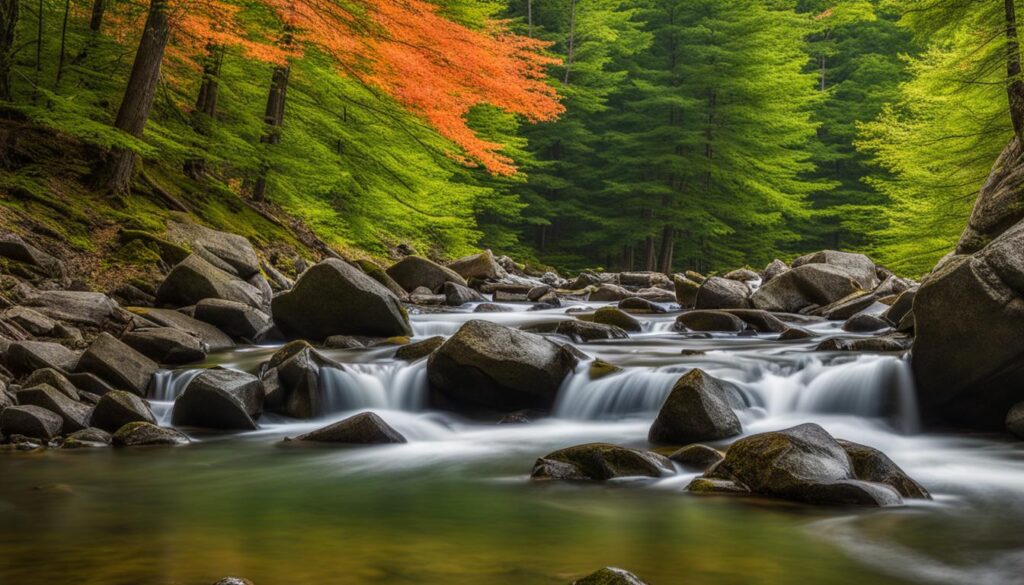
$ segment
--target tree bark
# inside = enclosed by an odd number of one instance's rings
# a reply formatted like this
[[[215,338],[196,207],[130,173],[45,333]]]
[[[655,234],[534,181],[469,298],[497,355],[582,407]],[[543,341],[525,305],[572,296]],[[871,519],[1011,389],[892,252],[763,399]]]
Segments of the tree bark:
[[[621,271],[626,272],[632,271],[634,263],[634,247],[631,245],[627,245],[623,247],[623,253]]]
[[[13,60],[12,54],[19,12],[19,0],[0,0],[0,101],[12,101],[11,78],[11,72]]]
[[[575,48],[576,3],[576,0],[571,0],[570,9],[570,26],[568,34],[567,45],[566,67],[564,75],[563,83],[569,85],[571,68],[573,64]]]
[[[661,244],[659,256],[660,258],[660,263],[658,267],[659,271],[666,274],[671,274],[674,259],[675,235],[675,230],[673,226],[669,225],[664,225],[662,233]]]
[[[1024,80],[1021,76],[1022,70],[1022,62],[1015,10],[1015,0],[1004,0],[1006,27],[1007,51],[1007,90],[1011,120],[1016,136],[1020,139],[1024,138]]]
[[[203,64],[203,77],[197,97],[193,119],[193,126],[198,134],[202,136],[209,136],[216,116],[219,93],[219,81],[221,68],[223,60],[223,48],[215,45],[209,44],[207,48],[208,53]],[[206,173],[206,160],[200,157],[186,160],[184,164],[184,173],[196,180]]]
[[[70,0],[65,0],[65,8],[62,25],[58,67],[56,77],[56,82],[58,86],[61,81],[63,73],[65,60],[67,31],[70,8]]]
[[[267,101],[264,120],[269,129],[261,138],[261,142],[266,144],[273,145],[279,144],[281,139],[280,130],[284,120],[287,92],[290,74],[290,66],[279,66],[274,69]],[[252,195],[253,200],[259,202],[264,201],[266,197],[268,165],[264,164],[254,185]]]
[[[152,107],[160,74],[162,60],[170,32],[167,10],[167,0],[151,0],[149,11],[144,30],[115,123],[115,127],[136,138],[142,136]],[[113,151],[108,171],[109,175],[108,185],[115,196],[122,197],[128,193],[135,161],[135,153],[130,150],[117,148]]]
[[[647,271],[655,271],[657,262],[655,239],[653,235],[649,235],[644,239],[643,262],[642,270]],[[641,216],[645,229],[653,218],[653,212],[649,209],[642,209]]]
[[[105,12],[105,0],[94,0],[90,21],[90,30],[94,33],[100,33]]]
[[[528,31],[528,36],[533,39],[533,21],[532,0],[527,0],[527,9]]]

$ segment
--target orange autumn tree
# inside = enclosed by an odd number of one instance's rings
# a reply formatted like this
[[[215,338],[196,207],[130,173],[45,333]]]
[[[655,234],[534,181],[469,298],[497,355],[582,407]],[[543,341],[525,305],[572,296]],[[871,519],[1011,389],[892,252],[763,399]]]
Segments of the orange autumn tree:
[[[295,44],[313,47],[333,57],[340,72],[386,93],[421,118],[463,151],[452,156],[469,165],[479,164],[495,175],[515,174],[514,161],[501,153],[503,145],[480,138],[469,126],[465,117],[475,106],[491,105],[534,122],[554,119],[564,110],[553,87],[545,82],[546,68],[558,61],[542,53],[548,43],[513,34],[504,21],[490,21],[483,30],[475,30],[443,17],[437,5],[423,0],[362,0],[346,3],[330,0],[264,0],[292,30]]]

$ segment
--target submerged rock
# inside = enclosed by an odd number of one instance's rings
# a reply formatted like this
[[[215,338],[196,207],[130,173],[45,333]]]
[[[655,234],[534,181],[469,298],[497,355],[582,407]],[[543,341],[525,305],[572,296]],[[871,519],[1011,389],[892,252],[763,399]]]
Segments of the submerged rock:
[[[89,427],[71,434],[64,438],[61,444],[61,448],[66,449],[95,448],[107,447],[111,445],[113,439],[111,434],[101,429],[93,427]]]
[[[274,321],[285,335],[319,342],[333,335],[341,334],[386,337],[408,335],[412,333],[407,314],[398,299],[386,288],[356,268],[340,260],[328,259],[307,270],[290,291],[276,296],[272,303]]]
[[[382,444],[407,443],[406,438],[388,424],[376,414],[371,412],[364,412],[295,438],[294,441],[357,445],[355,444]]]
[[[910,494],[905,497],[928,497],[926,492],[881,454],[858,445],[849,444],[854,456],[849,455],[843,445],[818,425],[805,424],[782,431],[763,433],[741,439],[732,444],[722,462],[704,474],[703,478],[730,482],[755,494],[814,504],[882,506],[902,504],[901,493]],[[700,491],[701,485],[696,481],[691,491]]]
[[[462,409],[508,412],[533,408],[550,410],[562,382],[573,370],[579,359],[571,352],[540,336],[504,327],[486,321],[474,320],[466,323],[431,356],[428,365],[428,376],[433,393],[432,400],[436,406],[449,406]]]
[[[187,436],[173,428],[160,427],[148,422],[133,422],[125,425],[116,431],[113,436],[113,445],[123,447],[173,445],[182,445],[190,442]]]
[[[668,459],[656,453],[634,449],[603,443],[592,443],[562,449],[551,453],[537,460],[531,473],[531,480],[581,480],[604,481],[615,478],[640,476],[647,477],[658,477],[668,474],[674,473],[674,468]]]
[[[581,579],[574,581],[572,585],[646,585],[646,583],[634,574],[619,568],[610,567],[606,567]]]
[[[661,408],[649,432],[649,441],[658,444],[684,444],[722,439],[738,435],[742,432],[742,426],[733,409],[734,405],[738,407],[742,404],[742,398],[734,387],[709,375],[700,369],[694,369],[679,379]]]
[[[172,423],[176,426],[187,426],[212,429],[231,430],[254,430],[259,427],[254,420],[263,411],[264,389],[262,382],[254,376],[239,371],[215,368],[203,372],[192,380],[181,395],[175,401],[172,414]]]

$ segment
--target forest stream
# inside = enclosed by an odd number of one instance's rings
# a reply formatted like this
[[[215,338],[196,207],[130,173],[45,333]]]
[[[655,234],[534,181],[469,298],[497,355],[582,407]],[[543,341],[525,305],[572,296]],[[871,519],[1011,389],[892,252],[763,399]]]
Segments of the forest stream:
[[[49,450],[0,461],[0,583],[31,585],[57,582],[177,584],[208,583],[212,575],[241,574],[258,583],[446,583],[475,584],[564,583],[599,566],[622,566],[653,583],[752,584],[914,583],[996,585],[1018,583],[1024,564],[1024,538],[1018,529],[1024,519],[1024,451],[1003,436],[921,433],[910,365],[899,355],[811,351],[821,339],[778,342],[776,334],[691,336],[672,331],[673,315],[641,315],[643,331],[627,339],[576,344],[585,354],[624,366],[623,371],[591,381],[584,361],[562,384],[552,417],[527,424],[484,424],[427,408],[426,358],[410,363],[394,359],[395,348],[322,351],[344,367],[320,370],[325,410],[314,420],[301,422],[266,413],[254,432],[213,434],[188,430],[192,445],[155,454],[151,450]],[[837,437],[880,448],[932,493],[934,500],[908,500],[903,506],[875,509],[800,506],[776,500],[692,495],[683,490],[698,473],[680,466],[659,478],[612,480],[604,483],[530,482],[529,473],[535,459],[566,445],[601,441],[643,448],[652,419],[680,374],[696,367],[740,387],[750,407],[739,412],[745,436],[815,421]],[[281,441],[370,409],[408,439],[408,443],[360,448],[296,447]],[[213,354],[200,366],[158,372],[149,397],[160,423],[169,426],[172,402],[203,367],[218,365],[255,373],[276,347],[252,346]],[[481,317],[470,304],[451,311],[412,315],[414,339],[453,334],[467,319]],[[509,327],[571,318],[565,308],[527,312],[525,304],[506,304],[512,311],[484,316]],[[822,337],[839,333],[840,322],[823,321],[807,326]],[[608,303],[569,303],[592,309]]]

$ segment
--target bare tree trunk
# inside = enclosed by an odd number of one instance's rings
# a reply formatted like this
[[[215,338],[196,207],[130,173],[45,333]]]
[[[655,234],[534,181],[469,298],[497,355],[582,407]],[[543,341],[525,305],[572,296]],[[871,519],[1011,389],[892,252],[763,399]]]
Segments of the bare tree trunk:
[[[533,19],[532,4],[532,0],[527,0],[527,9],[528,31],[528,36],[533,39]]]
[[[11,72],[13,61],[13,48],[19,11],[19,0],[0,0],[0,101],[12,101],[11,78]]]
[[[675,229],[670,225],[665,225],[663,228],[660,251],[659,255],[660,259],[660,263],[658,267],[659,271],[666,274],[671,274],[674,259],[675,235]]]
[[[628,272],[633,270],[634,260],[634,248],[631,244],[623,247],[623,255],[622,262],[621,271]]]
[[[65,60],[67,31],[70,8],[70,0],[65,0],[65,9],[63,19],[61,34],[61,39],[58,66],[56,77],[56,82],[58,86],[61,81],[63,73]]]
[[[98,33],[101,29],[105,11],[105,0],[94,0],[90,21],[90,30],[94,33]]]
[[[152,107],[160,74],[162,60],[170,32],[167,10],[167,0],[151,0],[148,16],[123,99],[121,103],[115,123],[115,127],[134,137],[142,137]],[[120,197],[125,196],[129,191],[136,156],[133,151],[125,149],[115,149],[112,154],[108,170],[108,185],[114,195]]]
[[[565,71],[563,83],[569,85],[571,68],[573,64],[575,48],[576,3],[576,0],[571,0],[570,9],[570,25],[567,43],[567,53],[565,67]]]
[[[283,123],[290,72],[290,68],[286,66],[280,66],[275,68],[272,76],[270,89],[266,106],[264,122],[268,127],[267,133],[261,138],[261,142],[270,145],[280,144],[280,128]],[[252,193],[252,199],[259,202],[266,200],[267,180],[268,167],[264,165],[254,185]]]
[[[197,133],[203,136],[209,136],[216,116],[219,93],[219,81],[221,68],[223,60],[223,48],[209,43],[207,47],[208,53],[203,64],[203,79],[197,97],[193,119],[193,125]],[[190,177],[197,179],[206,173],[206,160],[202,158],[193,158],[185,161],[183,171]]]
[[[1024,81],[1021,77],[1022,69],[1022,62],[1015,10],[1015,0],[1004,0],[1005,8],[1007,48],[1007,89],[1011,121],[1016,135],[1020,139],[1024,139]]]
[[[655,271],[657,262],[655,239],[653,235],[649,235],[644,239],[643,262],[642,270],[647,271]],[[641,216],[644,221],[645,227],[653,218],[653,212],[649,209],[642,209]]]

